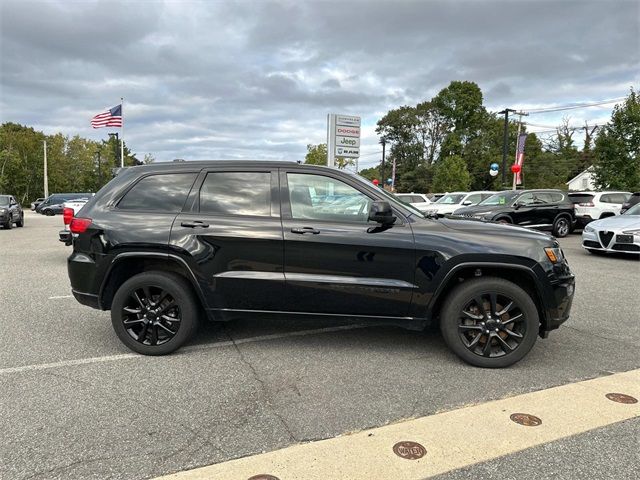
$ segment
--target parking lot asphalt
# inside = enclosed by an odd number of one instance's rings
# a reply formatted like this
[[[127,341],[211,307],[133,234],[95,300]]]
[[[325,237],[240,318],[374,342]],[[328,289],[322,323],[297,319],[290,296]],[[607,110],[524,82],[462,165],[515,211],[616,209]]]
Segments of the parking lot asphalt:
[[[634,257],[592,256],[583,250],[576,234],[560,241],[578,281],[571,319],[546,340],[539,340],[527,358],[507,370],[484,370],[465,365],[447,350],[437,331],[413,332],[386,326],[369,327],[309,319],[303,322],[246,319],[223,325],[203,325],[197,338],[187,347],[168,357],[145,357],[132,354],[115,338],[108,314],[84,307],[71,298],[65,260],[71,249],[56,241],[62,217],[44,217],[28,212],[25,227],[0,232],[0,303],[0,459],[0,478],[18,479],[37,478],[147,478],[281,448],[297,443],[331,437],[389,423],[640,367],[640,315],[635,292],[640,281],[640,262]],[[482,478],[517,478],[550,478],[553,472],[567,472],[563,479],[592,468],[612,472],[612,478],[637,478],[626,475],[638,466],[638,449],[630,453],[629,445],[637,444],[638,418],[438,477],[459,478],[473,474]],[[607,458],[592,445],[606,442]],[[545,461],[550,452],[563,458]],[[523,468],[533,460],[540,469]]]

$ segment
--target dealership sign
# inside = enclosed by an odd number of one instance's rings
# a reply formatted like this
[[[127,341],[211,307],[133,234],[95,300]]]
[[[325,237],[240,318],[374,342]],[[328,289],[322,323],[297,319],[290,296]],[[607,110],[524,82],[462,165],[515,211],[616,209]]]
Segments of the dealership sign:
[[[335,157],[358,158],[360,154],[360,148],[361,118],[357,116],[333,114],[329,114],[327,124],[327,163],[330,167],[335,165]]]

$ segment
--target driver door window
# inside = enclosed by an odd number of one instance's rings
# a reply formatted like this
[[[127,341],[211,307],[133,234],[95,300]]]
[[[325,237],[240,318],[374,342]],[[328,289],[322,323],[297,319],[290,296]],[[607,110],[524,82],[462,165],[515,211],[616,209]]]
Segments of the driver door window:
[[[371,199],[356,189],[338,180],[320,175],[287,173],[287,179],[292,218],[325,221],[356,223],[364,223],[368,221],[369,208]]]

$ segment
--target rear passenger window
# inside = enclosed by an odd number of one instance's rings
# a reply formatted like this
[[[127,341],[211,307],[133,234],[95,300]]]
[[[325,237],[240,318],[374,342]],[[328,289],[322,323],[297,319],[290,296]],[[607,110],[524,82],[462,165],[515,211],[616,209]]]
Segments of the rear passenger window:
[[[200,212],[218,215],[271,216],[271,172],[209,172],[200,190]]]
[[[181,211],[185,201],[197,175],[196,173],[174,173],[170,174],[162,174],[150,175],[141,179],[129,190],[119,203],[117,207],[120,209],[135,210],[158,211],[170,213],[177,213]]]
[[[558,203],[562,202],[565,198],[563,194],[556,192],[552,192],[547,194],[550,198],[549,203]]]

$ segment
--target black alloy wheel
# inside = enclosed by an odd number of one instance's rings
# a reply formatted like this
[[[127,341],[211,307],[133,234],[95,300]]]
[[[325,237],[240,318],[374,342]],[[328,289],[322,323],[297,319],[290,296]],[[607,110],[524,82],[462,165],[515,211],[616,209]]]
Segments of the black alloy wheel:
[[[198,319],[198,304],[189,285],[183,277],[173,273],[156,271],[139,274],[124,282],[115,294],[111,308],[111,316],[114,329],[121,341],[132,350],[147,355],[162,355],[174,351],[187,341],[195,329]]]
[[[553,235],[559,238],[563,238],[567,236],[571,230],[571,226],[570,222],[567,218],[563,216],[556,219],[553,226]]]
[[[481,367],[494,368],[506,367],[522,359],[534,345],[538,335],[539,325],[539,318],[536,306],[529,294],[516,284],[503,279],[492,277],[480,277],[463,282],[452,291],[447,299],[440,316],[440,327],[444,340],[454,353],[468,363]]]

